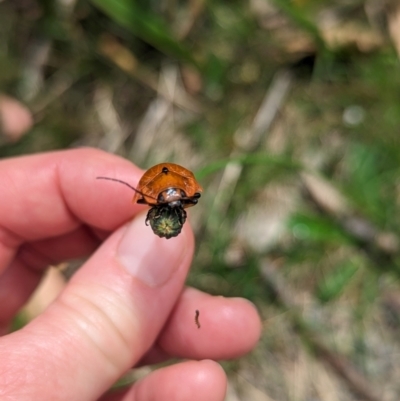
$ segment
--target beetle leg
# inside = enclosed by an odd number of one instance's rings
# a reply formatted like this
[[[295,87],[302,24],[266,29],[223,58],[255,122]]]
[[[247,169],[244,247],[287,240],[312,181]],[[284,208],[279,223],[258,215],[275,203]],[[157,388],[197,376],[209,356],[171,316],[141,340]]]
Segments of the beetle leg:
[[[198,199],[197,198],[191,199],[193,198],[185,198],[187,199],[182,199],[182,203],[184,206],[185,207],[190,207],[196,205],[198,203]]]
[[[186,211],[182,208],[178,210],[177,210],[179,221],[182,226],[185,222],[187,217],[187,215]]]
[[[149,224],[150,216],[150,212],[152,211],[152,207],[151,209],[150,208],[146,216],[145,225],[148,226]]]

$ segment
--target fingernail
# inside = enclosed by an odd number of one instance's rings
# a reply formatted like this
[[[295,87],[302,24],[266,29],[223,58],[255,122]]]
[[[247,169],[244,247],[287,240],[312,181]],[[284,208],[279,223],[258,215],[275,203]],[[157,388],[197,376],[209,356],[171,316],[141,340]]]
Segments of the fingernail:
[[[160,238],[153,233],[150,227],[145,225],[145,215],[139,215],[130,224],[123,236],[117,250],[117,257],[124,268],[132,275],[145,284],[151,287],[157,287],[162,285],[169,280],[182,261],[186,252],[187,242],[185,230],[178,236],[170,239]]]

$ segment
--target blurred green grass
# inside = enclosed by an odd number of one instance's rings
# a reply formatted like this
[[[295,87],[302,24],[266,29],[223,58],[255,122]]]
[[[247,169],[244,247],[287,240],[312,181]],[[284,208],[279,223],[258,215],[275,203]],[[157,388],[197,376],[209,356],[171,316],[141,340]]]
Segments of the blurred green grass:
[[[395,360],[388,361],[394,373],[389,378],[382,364],[383,350],[377,346],[379,337],[394,354],[399,351],[397,337],[400,327],[387,321],[388,309],[397,316],[400,311],[386,294],[399,294],[399,188],[400,142],[399,61],[387,26],[377,28],[367,6],[373,2],[269,1],[235,2],[194,0],[187,3],[95,0],[71,2],[69,8],[56,1],[0,1],[0,90],[23,101],[33,110],[36,126],[19,141],[0,145],[0,157],[85,145],[96,146],[121,154],[145,168],[167,156],[173,161],[190,163],[205,189],[204,199],[192,214],[199,246],[188,283],[215,294],[247,297],[257,304],[266,323],[260,348],[246,361],[227,365],[231,373],[258,370],[264,373],[252,384],[270,396],[285,400],[305,399],[315,395],[311,390],[302,397],[293,393],[290,382],[277,388],[270,384],[274,377],[261,356],[270,353],[283,372],[295,358],[290,343],[303,335],[292,330],[299,322],[288,314],[286,324],[280,320],[289,304],[282,304],[259,273],[266,263],[275,269],[304,310],[304,321],[335,350],[345,355],[370,381],[391,391],[395,400],[400,394],[393,375],[399,370]],[[197,113],[175,105],[166,116],[174,119],[176,133],[166,139],[163,129],[154,131],[148,150],[138,146],[143,118],[157,99],[168,99],[162,88],[169,66],[179,72],[178,84],[199,106]],[[281,70],[289,70],[293,77],[287,94],[269,126],[265,128],[256,146],[242,144],[275,77]],[[302,179],[303,172],[319,175],[346,200],[346,212],[328,210]],[[123,133],[116,149],[108,146],[107,128],[98,116],[99,93],[110,93],[110,101],[120,120]],[[340,42],[330,41],[323,22],[327,15],[337,22],[336,31],[345,31]],[[358,399],[346,386],[333,382],[340,399]],[[241,168],[236,180],[225,186],[228,166]],[[388,19],[385,10],[377,11],[376,20]],[[48,49],[48,55],[38,62],[38,56]],[[310,377],[310,388],[318,385]],[[173,142],[167,153],[162,148]]]

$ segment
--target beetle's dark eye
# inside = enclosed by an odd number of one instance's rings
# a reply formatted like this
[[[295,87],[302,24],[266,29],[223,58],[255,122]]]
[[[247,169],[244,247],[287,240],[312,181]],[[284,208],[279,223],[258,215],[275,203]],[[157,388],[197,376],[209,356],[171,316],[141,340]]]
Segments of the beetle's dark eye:
[[[169,171],[167,167],[163,167],[162,172],[165,174],[167,174]]]
[[[158,197],[157,201],[162,203],[163,201],[164,203],[165,199],[162,193],[160,193]]]

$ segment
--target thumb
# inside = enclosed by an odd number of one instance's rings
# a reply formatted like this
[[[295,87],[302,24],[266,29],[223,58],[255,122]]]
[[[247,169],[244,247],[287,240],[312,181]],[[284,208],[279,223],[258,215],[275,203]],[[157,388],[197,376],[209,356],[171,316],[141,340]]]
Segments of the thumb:
[[[6,394],[10,399],[27,400],[45,399],[70,400],[94,400],[103,393],[128,369],[133,366],[150,347],[161,329],[181,291],[193,255],[193,236],[187,224],[179,237],[167,240],[156,237],[144,223],[144,217],[140,216],[113,234],[79,270],[59,297],[46,311],[22,330],[4,337],[0,341],[0,400]]]

